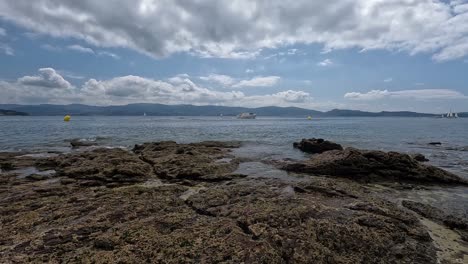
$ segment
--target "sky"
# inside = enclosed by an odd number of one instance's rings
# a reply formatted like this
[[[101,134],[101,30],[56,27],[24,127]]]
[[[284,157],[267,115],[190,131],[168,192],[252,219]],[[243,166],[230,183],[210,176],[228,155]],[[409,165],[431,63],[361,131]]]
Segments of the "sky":
[[[59,104],[120,105],[132,103],[215,105],[256,107],[263,106],[292,106],[325,111],[337,108],[373,111],[412,111],[438,113],[450,111],[468,111],[468,0],[338,0],[334,1],[286,0],[90,0],[0,0],[0,104]]]

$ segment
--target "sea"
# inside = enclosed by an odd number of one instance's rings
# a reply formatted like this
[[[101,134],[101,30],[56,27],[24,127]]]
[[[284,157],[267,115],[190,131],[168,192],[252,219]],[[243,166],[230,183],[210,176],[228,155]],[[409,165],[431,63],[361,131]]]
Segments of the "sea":
[[[285,158],[300,159],[307,156],[292,147],[293,142],[306,138],[322,138],[336,142],[348,147],[408,153],[420,153],[425,155],[433,165],[449,170],[468,179],[468,118],[448,119],[441,118],[379,117],[314,118],[310,120],[305,118],[259,117],[253,120],[236,119],[235,117],[165,117],[143,116],[73,116],[70,122],[64,122],[61,116],[0,116],[0,151],[59,152],[71,152],[70,141],[76,139],[93,142],[101,146],[131,148],[136,144],[140,144],[145,142],[170,140],[182,143],[196,142],[208,140],[231,141],[242,141],[242,147],[236,152],[240,155],[260,159],[281,159]],[[440,145],[431,145],[432,142],[440,142]]]

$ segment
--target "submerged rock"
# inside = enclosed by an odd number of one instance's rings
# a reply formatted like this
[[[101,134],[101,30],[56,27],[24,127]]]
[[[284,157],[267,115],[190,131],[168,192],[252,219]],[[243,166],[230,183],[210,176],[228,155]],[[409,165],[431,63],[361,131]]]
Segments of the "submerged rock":
[[[79,139],[73,139],[70,141],[70,145],[74,148],[84,147],[95,146],[98,144],[94,141]]]
[[[357,181],[366,182],[395,181],[419,183],[427,183],[458,184],[468,185],[467,181],[451,173],[438,168],[420,163],[409,155],[393,152],[372,151],[360,150],[352,148],[348,148],[344,150],[327,151],[321,154],[315,155],[308,160],[297,162],[288,162],[280,167],[288,171],[318,175],[325,175],[349,178]]]
[[[302,139],[301,142],[295,142],[293,145],[294,147],[299,149],[305,152],[314,154],[321,153],[332,150],[342,150],[343,148],[342,146],[336,143],[321,139],[311,138],[313,139]]]

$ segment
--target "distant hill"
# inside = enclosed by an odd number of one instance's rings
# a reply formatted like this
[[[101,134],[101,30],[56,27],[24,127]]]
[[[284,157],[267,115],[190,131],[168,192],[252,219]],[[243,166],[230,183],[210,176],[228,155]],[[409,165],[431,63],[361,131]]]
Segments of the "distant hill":
[[[335,109],[324,113],[328,116],[332,116],[353,117],[360,117],[358,116],[365,117],[433,117],[438,115],[433,114],[421,113],[405,111],[401,111],[391,112],[387,111],[377,112],[368,112],[356,110],[343,110]]]
[[[44,104],[38,105],[27,105],[6,104],[0,105],[0,109],[4,109],[25,113],[36,116],[59,115],[90,115],[117,116],[121,115],[130,116],[140,116],[145,113],[149,116],[217,116],[221,115],[228,116],[234,116],[244,112],[251,112],[255,113],[259,116],[302,117],[308,116],[317,117],[433,117],[438,115],[432,114],[411,112],[407,111],[391,112],[386,111],[380,112],[370,112],[355,110],[346,110],[336,109],[326,112],[293,107],[274,107],[276,106],[253,108],[217,106],[172,105],[156,104],[133,104],[118,106],[92,106],[79,104],[61,105]],[[459,113],[459,117],[468,117],[468,113]]]
[[[24,112],[20,112],[12,110],[8,110],[0,109],[0,116],[27,116],[28,114]]]

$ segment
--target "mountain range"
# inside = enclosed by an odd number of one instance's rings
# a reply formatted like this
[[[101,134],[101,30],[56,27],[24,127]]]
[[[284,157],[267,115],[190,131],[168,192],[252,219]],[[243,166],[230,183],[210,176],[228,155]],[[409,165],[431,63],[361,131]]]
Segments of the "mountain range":
[[[234,116],[244,112],[251,112],[255,113],[259,116],[274,116],[303,117],[307,116],[318,117],[436,117],[440,115],[435,114],[421,113],[405,111],[391,112],[386,111],[380,112],[370,112],[355,110],[344,110],[336,109],[324,112],[294,107],[274,107],[276,106],[253,108],[218,106],[173,105],[155,104],[132,104],[116,106],[93,106],[80,104],[60,105],[46,104],[34,105],[0,104],[0,109],[24,113],[35,116],[62,115],[66,114],[92,116],[96,115],[109,116],[140,116],[145,113],[149,116],[217,116],[221,115],[228,116]],[[468,117],[468,113],[459,113],[459,117]]]

